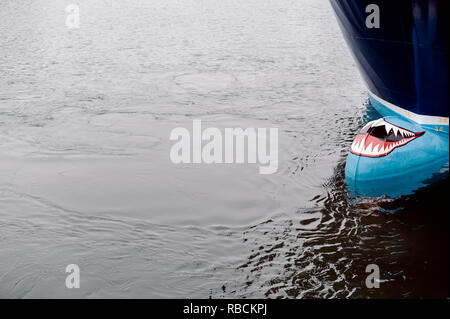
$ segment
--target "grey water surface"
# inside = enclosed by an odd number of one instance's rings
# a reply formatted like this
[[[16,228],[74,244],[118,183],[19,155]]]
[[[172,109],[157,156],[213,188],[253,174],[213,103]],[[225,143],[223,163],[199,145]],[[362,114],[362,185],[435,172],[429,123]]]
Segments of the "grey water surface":
[[[153,0],[149,1],[77,0],[80,10],[80,29],[68,29],[65,24],[67,0],[1,0],[0,5],[0,298],[102,298],[264,297],[277,298],[375,298],[448,297],[448,200],[444,190],[448,184],[427,187],[410,196],[397,198],[353,198],[348,195],[343,178],[344,160],[355,133],[374,115],[367,101],[367,91],[341,35],[328,0]],[[169,158],[171,130],[176,127],[190,128],[194,119],[201,119],[204,127],[277,127],[279,131],[279,170],[273,175],[261,175],[254,164],[173,164]],[[65,288],[65,266],[77,263],[81,273],[80,289]],[[365,268],[370,264],[378,264],[381,276],[380,289],[367,289]]]

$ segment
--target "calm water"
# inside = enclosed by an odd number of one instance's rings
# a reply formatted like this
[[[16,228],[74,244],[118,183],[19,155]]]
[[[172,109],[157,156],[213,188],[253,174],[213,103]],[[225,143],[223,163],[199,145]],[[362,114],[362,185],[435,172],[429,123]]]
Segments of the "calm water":
[[[230,0],[173,0],[133,1],[79,0],[82,28],[72,31],[65,27],[65,6],[71,2],[54,0],[0,1],[0,298],[56,297],[168,297],[372,298],[448,297],[448,213],[447,180],[438,185],[422,189],[412,196],[395,199],[350,198],[343,180],[345,157],[356,131],[375,114],[366,101],[368,95],[340,33],[327,0],[246,1]],[[277,174],[260,176],[255,165],[174,165],[169,159],[169,131],[178,126],[190,127],[193,119],[200,119],[209,127],[279,127],[280,162]],[[81,289],[65,289],[65,266],[74,263],[81,268]],[[367,289],[365,267],[373,262],[380,266],[382,283],[380,289]]]

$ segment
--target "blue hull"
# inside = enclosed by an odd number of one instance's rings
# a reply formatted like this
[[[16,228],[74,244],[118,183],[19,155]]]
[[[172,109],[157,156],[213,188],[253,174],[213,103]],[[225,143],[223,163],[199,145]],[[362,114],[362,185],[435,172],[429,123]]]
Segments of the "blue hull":
[[[410,193],[443,172],[448,176],[449,131],[448,56],[448,1],[444,0],[330,0],[335,11],[342,31],[369,90],[369,98],[371,105],[384,117],[367,124],[355,138],[346,162],[346,180],[350,190],[358,195],[395,197]]]
[[[381,119],[398,127],[413,132],[417,132],[421,135],[402,145],[400,141],[398,146],[394,146],[389,154],[379,157],[360,156],[357,152],[353,152],[353,147],[347,158],[345,172],[347,185],[354,195],[360,195],[376,197],[384,195],[394,197],[411,194],[416,190],[430,183],[448,176],[449,150],[448,134],[441,134],[426,130],[421,126],[409,121],[404,120],[397,116],[388,116]]]

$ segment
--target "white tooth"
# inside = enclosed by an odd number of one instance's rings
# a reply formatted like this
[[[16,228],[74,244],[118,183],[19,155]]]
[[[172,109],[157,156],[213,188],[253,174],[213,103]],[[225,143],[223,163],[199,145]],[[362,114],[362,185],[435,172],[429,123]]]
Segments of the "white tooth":
[[[367,137],[366,135],[361,141],[359,151],[360,153],[363,152],[364,148],[365,141]]]
[[[373,145],[374,144],[370,143],[367,148],[366,151],[367,153],[372,155],[373,153],[373,149],[372,151]]]
[[[369,152],[373,155],[377,155],[377,152],[375,152],[375,147],[378,147],[376,145],[372,145],[372,150]]]
[[[378,155],[380,153],[379,150],[379,145],[376,145],[373,149],[373,151],[372,151],[374,155]]]
[[[392,126],[394,134],[395,135],[397,135],[398,129],[396,126]]]
[[[384,126],[385,124],[385,128],[386,132],[388,135],[392,127],[389,123],[385,122]]]

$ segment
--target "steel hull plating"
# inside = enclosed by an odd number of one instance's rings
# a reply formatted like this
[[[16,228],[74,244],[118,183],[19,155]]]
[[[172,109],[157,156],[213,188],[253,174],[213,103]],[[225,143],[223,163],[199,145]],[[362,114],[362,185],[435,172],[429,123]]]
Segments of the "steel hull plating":
[[[437,174],[445,171],[448,177],[448,126],[449,122],[448,67],[448,1],[440,0],[330,0],[343,33],[363,77],[368,87],[370,103],[385,119],[369,124],[369,132],[362,132],[356,137],[346,162],[346,179],[350,189],[360,195],[378,196],[382,195],[397,196],[409,193]],[[422,136],[408,142],[396,131],[407,132],[409,130],[426,132]],[[384,156],[380,156],[379,146],[392,143],[394,147]],[[378,20],[376,25],[366,22],[376,15]],[[395,125],[383,124],[385,120]],[[372,144],[377,144],[376,150]]]
[[[362,75],[370,90],[373,94],[390,103],[415,114],[420,115],[448,118],[449,114],[449,102],[448,87],[449,83],[448,68],[448,1],[438,0],[330,0],[334,9],[345,38],[354,56]],[[378,4],[380,24],[378,28],[368,28],[365,23],[369,14],[365,11],[369,4]]]

